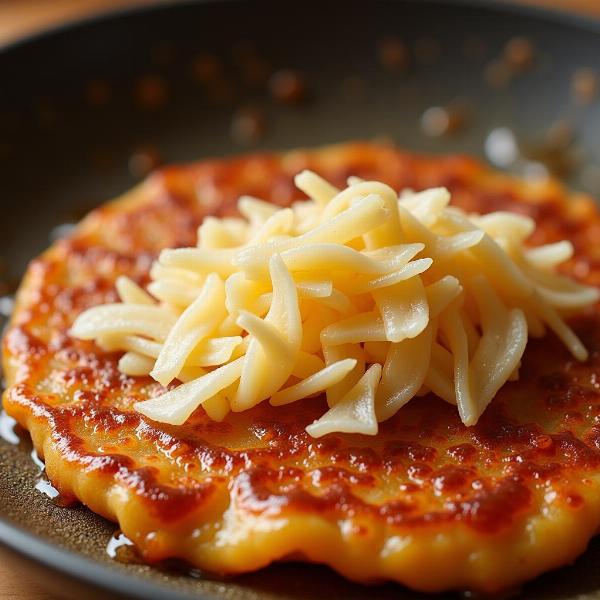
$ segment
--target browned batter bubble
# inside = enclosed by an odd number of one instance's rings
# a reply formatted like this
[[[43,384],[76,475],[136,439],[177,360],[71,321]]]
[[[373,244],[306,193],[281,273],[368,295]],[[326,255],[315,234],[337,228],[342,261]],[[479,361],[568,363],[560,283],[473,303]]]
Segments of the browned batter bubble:
[[[383,424],[377,437],[337,434],[313,440],[304,428],[326,409],[323,397],[277,408],[262,404],[247,412],[230,414],[221,424],[211,421],[200,407],[184,426],[154,423],[132,410],[134,402],[161,394],[165,389],[151,379],[127,377],[118,371],[119,354],[105,353],[91,343],[74,340],[67,333],[75,317],[87,307],[116,300],[115,279],[123,273],[144,284],[153,259],[162,248],[194,245],[198,226],[207,214],[234,214],[238,195],[248,194],[286,205],[299,198],[292,179],[299,170],[310,167],[341,187],[349,175],[381,180],[397,189],[448,186],[456,204],[468,211],[516,210],[535,219],[539,227],[531,243],[548,243],[568,237],[574,244],[575,256],[564,268],[589,283],[600,283],[600,218],[590,199],[568,199],[560,186],[531,187],[499,175],[464,157],[427,158],[403,153],[389,145],[352,144],[332,149],[234,158],[159,170],[123,204],[101,206],[72,234],[32,263],[3,348],[10,386],[3,401],[8,412],[32,432],[38,452],[43,452],[49,478],[64,499],[79,499],[103,516],[117,520],[147,562],[179,557],[213,571],[248,571],[293,554],[328,563],[346,575],[370,581],[390,577],[423,589],[482,586],[470,561],[458,562],[450,575],[440,576],[449,557],[468,556],[473,547],[503,553],[489,567],[496,588],[514,584],[575,557],[595,531],[594,514],[600,464],[600,385],[595,378],[600,367],[600,316],[594,310],[572,322],[592,354],[589,363],[575,363],[552,334],[528,344],[518,380],[503,387],[475,427],[464,427],[454,407],[430,395],[414,400]],[[387,573],[379,570],[385,553],[395,552],[397,540],[409,540],[427,560],[426,570],[407,569],[402,559]],[[514,548],[506,539],[523,545],[539,567],[517,572],[507,561]],[[564,543],[530,547],[536,514],[552,514],[543,531]],[[267,532],[260,545],[245,545],[244,528],[255,525],[254,535]],[[235,544],[236,563],[228,562],[221,550],[224,543]],[[440,534],[446,540],[447,552],[431,545]],[[336,554],[309,554],[335,543]],[[321,524],[318,537],[302,533],[317,522]],[[293,532],[278,528],[299,518]],[[544,562],[549,547],[560,553]],[[579,546],[567,546],[576,535]],[[194,552],[206,543],[206,553]]]
[[[305,79],[301,73],[292,69],[283,69],[273,73],[269,79],[268,85],[271,96],[278,102],[284,104],[297,104],[303,102],[307,97],[307,85]]]
[[[477,453],[476,447],[469,443],[464,443],[448,448],[447,451],[448,455],[458,462],[461,463],[467,463],[474,459]]]

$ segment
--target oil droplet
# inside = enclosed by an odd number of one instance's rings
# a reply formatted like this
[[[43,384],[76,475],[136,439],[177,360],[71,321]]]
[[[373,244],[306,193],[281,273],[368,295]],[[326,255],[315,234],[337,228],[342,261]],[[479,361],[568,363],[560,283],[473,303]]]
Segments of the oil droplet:
[[[136,550],[133,542],[123,533],[117,530],[110,539],[107,545],[106,552],[109,557],[119,562],[130,564],[140,563],[142,562]]]
[[[19,437],[15,431],[15,428],[17,424],[15,419],[11,417],[4,411],[0,411],[0,438],[9,443],[14,445],[18,445],[20,441]]]
[[[193,578],[200,579],[204,578],[204,574],[201,570],[191,567],[186,571],[188,576]]]
[[[51,499],[54,500],[58,499],[59,495],[59,491],[45,478],[41,478],[35,485],[35,489],[39,491]]]
[[[35,449],[33,449],[30,454],[31,458],[34,463],[40,470],[42,473],[45,469],[45,464],[43,460],[41,459]]]
[[[218,578],[218,575],[213,575],[191,566],[185,562],[177,559],[166,559],[156,566],[166,573],[171,574],[180,575],[197,579],[211,579]]]
[[[61,507],[66,507],[72,505],[73,500],[62,496],[57,488],[53,486],[51,482],[46,477],[43,471],[35,487],[35,489],[43,494],[53,501],[54,504]]]

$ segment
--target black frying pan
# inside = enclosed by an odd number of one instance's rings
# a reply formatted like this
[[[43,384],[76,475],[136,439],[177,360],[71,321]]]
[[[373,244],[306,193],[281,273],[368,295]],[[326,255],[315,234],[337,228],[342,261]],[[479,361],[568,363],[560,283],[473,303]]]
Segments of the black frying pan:
[[[177,2],[102,17],[26,40],[0,51],[0,196],[4,213],[0,220],[1,294],[6,294],[29,260],[49,244],[49,234],[57,225],[74,222],[89,208],[131,187],[148,165],[160,160],[176,162],[266,148],[278,149],[384,136],[411,150],[441,153],[462,152],[482,155],[487,134],[496,127],[511,127],[534,163],[548,158],[572,186],[600,194],[596,164],[600,164],[600,99],[583,106],[572,98],[572,76],[579,67],[600,68],[600,25],[592,21],[492,2],[366,1],[322,2],[241,1]],[[368,587],[350,584],[325,568],[288,564],[227,581],[209,580],[194,572],[192,577],[171,564],[161,570],[113,561],[104,551],[115,527],[83,508],[61,509],[34,488],[40,475],[29,455],[31,448],[26,436],[16,445],[0,441],[0,539],[6,559],[27,563],[51,586],[72,597],[185,598],[276,599],[327,598],[425,598],[395,585]],[[596,541],[574,566],[550,573],[524,587],[523,598],[589,600],[600,597],[600,543]],[[490,85],[483,74],[509,38],[524,35],[535,45],[535,66],[506,87]],[[305,103],[280,105],[265,91],[260,70],[247,67],[248,56],[260,59],[267,69],[293,68],[304,77],[308,93]],[[464,123],[452,136],[426,137],[419,122],[424,110],[435,105],[459,107]],[[400,37],[411,48],[412,64],[408,69],[386,70],[378,57],[378,47],[387,36]],[[231,136],[232,115],[250,106],[258,134],[242,140]],[[571,130],[575,139],[556,142],[550,153],[540,143],[557,120]],[[216,57],[223,70],[215,82],[206,53]],[[516,161],[513,167],[525,171],[530,162]]]

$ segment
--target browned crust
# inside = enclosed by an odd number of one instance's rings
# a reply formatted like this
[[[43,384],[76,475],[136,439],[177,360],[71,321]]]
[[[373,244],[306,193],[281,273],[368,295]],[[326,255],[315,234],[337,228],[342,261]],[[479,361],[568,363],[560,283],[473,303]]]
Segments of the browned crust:
[[[156,424],[131,411],[133,402],[158,394],[163,388],[148,379],[126,377],[118,372],[115,355],[69,337],[67,331],[75,316],[88,306],[115,299],[114,280],[122,272],[144,283],[153,257],[160,248],[195,244],[196,229],[205,214],[232,214],[239,194],[253,194],[285,206],[297,197],[291,178],[302,168],[312,168],[340,186],[350,174],[382,180],[396,188],[448,186],[456,203],[472,211],[515,210],[533,216],[539,225],[533,244],[571,238],[577,252],[565,269],[587,283],[600,283],[599,256],[600,218],[592,202],[584,197],[568,197],[558,184],[529,185],[494,174],[470,159],[416,157],[386,146],[355,144],[319,150],[236,158],[165,169],[119,201],[95,210],[68,239],[59,242],[31,264],[21,289],[13,322],[4,340],[4,362],[10,385],[4,397],[5,409],[30,431],[37,449],[45,456],[49,476],[65,497],[78,498],[104,516],[117,520],[150,562],[175,555],[208,569],[231,572],[251,570],[298,552],[310,560],[328,563],[351,578],[362,580],[393,579],[428,590],[463,587],[491,590],[518,582],[575,557],[600,525],[600,399],[596,377],[600,363],[600,318],[595,310],[575,323],[592,353],[588,364],[574,364],[552,336],[529,344],[519,382],[506,385],[476,427],[464,428],[453,409],[433,397],[415,400],[384,425],[376,438],[334,434],[315,441],[303,429],[323,410],[322,399],[279,408],[264,405],[214,424],[200,408],[184,427]]]

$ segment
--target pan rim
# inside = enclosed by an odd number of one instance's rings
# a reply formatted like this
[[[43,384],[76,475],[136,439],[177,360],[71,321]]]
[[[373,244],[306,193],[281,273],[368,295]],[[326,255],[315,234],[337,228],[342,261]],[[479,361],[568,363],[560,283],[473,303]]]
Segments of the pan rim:
[[[115,569],[81,555],[63,548],[10,522],[4,518],[0,518],[0,545],[35,563],[67,577],[103,590],[146,600],[163,600],[167,597],[173,600],[202,600],[203,596],[187,594],[156,582],[151,582],[135,575],[122,573]]]
[[[63,23],[52,25],[0,44],[0,54],[5,54],[65,33],[85,27],[95,25],[118,18],[161,11],[172,7],[214,3],[216,1],[234,3],[241,0],[149,0],[150,4],[144,4],[104,9],[87,16],[75,17]],[[420,0],[422,4],[441,5],[453,5],[496,13],[506,13],[539,19],[552,23],[569,26],[600,35],[600,18],[553,8],[524,4],[519,0]],[[417,0],[385,0],[389,2],[408,4]]]
[[[0,516],[0,545],[21,556],[71,579],[93,586],[103,591],[117,593],[141,600],[161,600],[168,597],[174,600],[208,600],[208,596],[195,592],[189,594],[168,586],[129,573],[125,573],[62,547],[17,525],[4,517]],[[74,18],[65,23],[48,27],[0,45],[0,54],[4,55],[85,27],[98,26],[123,17],[143,15],[178,7],[228,2],[233,4],[239,0],[152,0],[151,4],[107,9],[89,16]],[[555,9],[523,4],[515,0],[386,0],[391,3],[412,4],[418,2],[435,6],[445,5],[476,9],[490,13],[500,13],[531,18],[554,24],[586,31],[600,36],[600,19]]]

